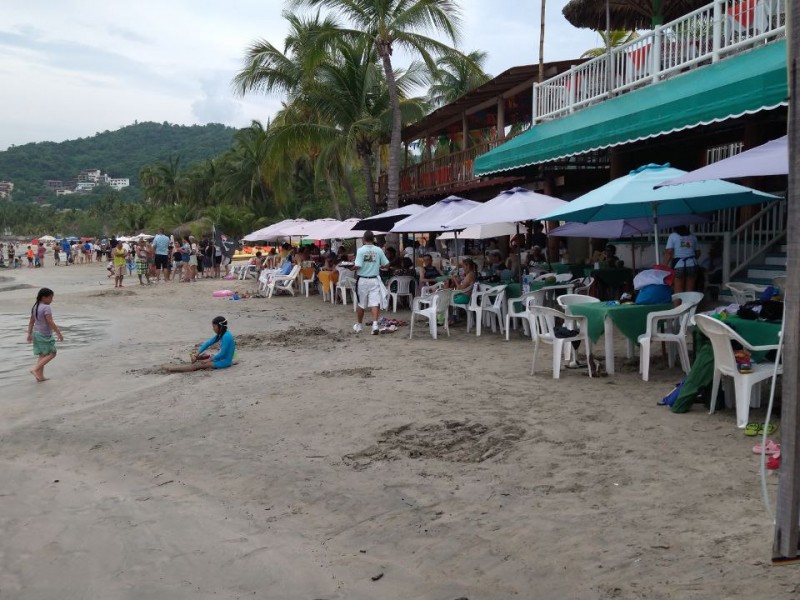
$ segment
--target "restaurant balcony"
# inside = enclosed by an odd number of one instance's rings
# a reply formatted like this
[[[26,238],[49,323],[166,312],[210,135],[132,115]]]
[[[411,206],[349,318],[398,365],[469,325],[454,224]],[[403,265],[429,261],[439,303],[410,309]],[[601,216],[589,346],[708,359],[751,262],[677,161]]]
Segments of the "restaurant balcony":
[[[515,67],[451,105],[439,109],[418,123],[404,128],[403,139],[406,144],[419,139],[427,149],[436,137],[445,136],[458,144],[482,126],[492,139],[444,156],[437,156],[403,168],[400,175],[400,197],[404,202],[510,183],[521,179],[519,171],[508,170],[492,174],[476,175],[473,167],[475,159],[510,140],[514,136],[504,135],[507,124],[516,126],[511,130],[520,133],[545,122],[557,120],[608,100],[749,51],[782,40],[786,37],[786,0],[716,0],[681,17],[642,34],[637,38],[596,58],[552,63],[542,83],[537,83],[533,67]],[[607,166],[607,156],[601,151],[585,153],[562,162],[572,168]],[[505,89],[499,84],[503,78],[517,75],[516,81],[509,79]],[[475,107],[469,107],[468,97],[474,93]],[[470,114],[482,115],[482,120],[470,121]],[[495,95],[482,93],[482,87]]]
[[[654,84],[692,69],[715,63],[726,58],[786,37],[786,0],[717,0],[668,23],[661,25],[633,40],[541,83],[533,85],[533,123],[558,118],[635,89]]]

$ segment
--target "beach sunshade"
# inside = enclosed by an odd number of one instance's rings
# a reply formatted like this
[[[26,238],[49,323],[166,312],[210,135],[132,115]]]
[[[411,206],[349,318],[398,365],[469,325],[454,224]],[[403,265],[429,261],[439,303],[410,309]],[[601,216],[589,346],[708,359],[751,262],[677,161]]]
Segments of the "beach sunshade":
[[[649,29],[661,24],[674,20],[708,4],[708,0],[570,0],[564,7],[562,12],[567,21],[577,28],[590,28],[597,31],[604,31],[606,27],[606,3],[609,8],[610,26],[612,30],[630,30]]]
[[[400,207],[358,221],[351,229],[365,231],[365,230],[380,231],[389,231],[398,222],[410,216],[425,210],[424,206],[416,204],[412,204]]]
[[[330,232],[342,226],[342,221],[331,218],[323,218],[307,223],[303,228],[304,232],[304,236],[313,240],[331,239]]]
[[[50,242],[55,241],[56,238],[52,236],[48,235],[45,235],[40,237],[37,239],[41,242]]]
[[[549,231],[549,236],[560,237],[574,237],[620,239],[650,234],[654,229],[653,217],[645,218],[584,223],[571,222]],[[688,225],[706,223],[710,222],[712,218],[702,215],[671,215],[658,218],[658,224],[660,228],[670,228],[682,225]]]
[[[447,226],[447,224],[466,212],[480,205],[476,202],[455,196],[450,196],[403,220],[394,225],[390,231],[394,233],[420,233],[449,231],[457,228]]]
[[[352,228],[362,220],[358,218],[351,218],[343,221],[340,226],[330,231],[330,239],[348,239],[361,238],[363,235],[365,230],[357,230]],[[378,234],[385,233],[385,231],[373,230],[374,233]]]
[[[682,176],[662,182],[659,186],[665,186],[718,179],[734,179],[747,177],[764,176],[787,175],[789,170],[788,145],[787,135],[762,145],[690,172]]]
[[[520,222],[539,219],[541,215],[561,208],[567,205],[567,202],[553,197],[531,191],[525,188],[516,187],[500,193],[494,198],[480,205],[448,223],[448,229],[459,229],[479,225],[497,223]]]
[[[289,234],[282,232],[286,229],[298,223],[306,223],[306,219],[287,219],[274,224],[256,231],[243,237],[242,241],[253,242],[277,240],[288,236]]]
[[[486,239],[505,236],[514,235],[519,232],[517,223],[491,223],[493,224],[478,225],[466,228],[457,232],[451,231],[438,236],[438,239],[453,239],[457,237],[459,239]]]
[[[543,220],[554,220],[586,223],[590,222],[653,217],[654,222],[656,262],[659,262],[658,241],[658,218],[670,215],[682,215],[707,213],[722,209],[780,200],[780,197],[721,180],[689,183],[680,185],[655,188],[661,182],[678,177],[687,173],[668,165],[647,164],[568,203],[565,207],[542,216]]]

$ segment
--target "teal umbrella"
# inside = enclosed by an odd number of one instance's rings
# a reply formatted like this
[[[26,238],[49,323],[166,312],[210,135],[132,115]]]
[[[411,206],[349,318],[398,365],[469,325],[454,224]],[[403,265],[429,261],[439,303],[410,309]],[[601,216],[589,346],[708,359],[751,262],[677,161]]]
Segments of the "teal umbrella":
[[[673,168],[668,164],[663,165],[647,164],[570,202],[565,207],[541,216],[540,219],[584,223],[625,219],[652,218],[654,223],[656,262],[659,262],[658,231],[658,218],[663,216],[701,214],[727,208],[763,203],[782,199],[776,196],[722,180],[696,182],[654,189],[657,185],[685,174],[682,170]]]

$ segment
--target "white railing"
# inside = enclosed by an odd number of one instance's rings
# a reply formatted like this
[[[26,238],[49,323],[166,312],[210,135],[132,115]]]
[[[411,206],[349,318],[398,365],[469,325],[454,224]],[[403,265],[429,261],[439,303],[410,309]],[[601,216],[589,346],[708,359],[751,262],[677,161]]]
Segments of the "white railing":
[[[764,255],[775,242],[786,233],[787,201],[777,201],[769,204],[753,217],[736,229],[725,232],[723,238],[723,283],[727,283],[733,276],[743,271],[752,263]]]
[[[716,62],[727,56],[785,36],[786,32],[786,0],[715,0],[709,4],[667,24],[662,25],[634,40],[613,49],[608,53],[573,67],[567,72],[533,86],[533,122],[560,117],[618,94],[662,80],[702,64]]]

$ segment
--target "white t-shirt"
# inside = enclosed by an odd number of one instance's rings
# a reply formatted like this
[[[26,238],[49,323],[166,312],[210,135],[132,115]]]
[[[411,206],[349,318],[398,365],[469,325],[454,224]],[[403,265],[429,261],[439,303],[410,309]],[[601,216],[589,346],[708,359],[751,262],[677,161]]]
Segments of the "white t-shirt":
[[[682,236],[674,231],[669,237],[665,248],[673,250],[673,257],[680,260],[681,263],[694,261],[696,257],[696,252],[698,243],[696,237],[691,234],[687,236]],[[684,260],[686,259],[692,259],[692,261]]]

